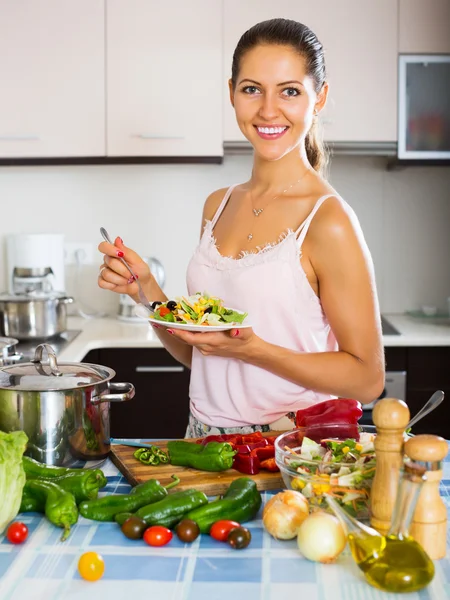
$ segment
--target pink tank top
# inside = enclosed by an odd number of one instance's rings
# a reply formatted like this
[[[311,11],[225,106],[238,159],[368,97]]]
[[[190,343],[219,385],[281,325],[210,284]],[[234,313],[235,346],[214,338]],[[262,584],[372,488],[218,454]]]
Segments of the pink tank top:
[[[228,189],[213,219],[207,222],[202,237],[187,268],[187,285],[189,294],[207,292],[223,299],[224,304],[247,312],[255,334],[270,343],[299,352],[338,351],[337,343],[318,298],[311,287],[300,261],[301,247],[315,213],[330,194],[320,198],[307,218],[296,231],[289,230],[279,243],[266,246],[256,253],[247,253],[237,259],[223,256],[219,253],[213,233],[214,227],[228,201],[234,186]],[[322,394],[296,384],[261,368],[236,359],[203,355],[194,348],[190,386],[191,413],[201,422],[215,427],[236,427],[248,425],[272,423],[290,412],[330,398],[330,394]]]

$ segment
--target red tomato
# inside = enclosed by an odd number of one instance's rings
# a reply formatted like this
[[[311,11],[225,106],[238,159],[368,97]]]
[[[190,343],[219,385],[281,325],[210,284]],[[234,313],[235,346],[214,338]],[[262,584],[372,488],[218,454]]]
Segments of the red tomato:
[[[235,527],[240,527],[240,524],[234,521],[230,520],[221,520],[214,523],[211,528],[209,533],[211,537],[219,541],[227,541],[228,535],[232,529],[237,528]]]
[[[11,543],[16,544],[21,544],[27,539],[28,535],[28,528],[24,523],[20,522],[14,522],[8,527],[7,534],[7,538]]]
[[[163,317],[167,314],[171,312],[167,307],[161,307],[158,311],[160,316]]]
[[[147,544],[153,546],[161,546],[165,545],[170,542],[173,536],[172,532],[168,528],[161,526],[155,525],[157,526],[152,526],[146,529],[143,536],[144,539]]]

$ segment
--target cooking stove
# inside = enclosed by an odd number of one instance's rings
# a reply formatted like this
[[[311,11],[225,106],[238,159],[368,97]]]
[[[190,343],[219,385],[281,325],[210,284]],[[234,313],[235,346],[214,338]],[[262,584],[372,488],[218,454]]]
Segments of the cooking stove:
[[[32,358],[33,360],[36,347],[42,343],[47,343],[53,348],[57,356],[61,353],[61,351],[81,333],[81,330],[68,330],[60,334],[43,339],[38,339],[19,341],[16,347],[16,350],[18,354],[22,355],[18,362],[29,362]]]

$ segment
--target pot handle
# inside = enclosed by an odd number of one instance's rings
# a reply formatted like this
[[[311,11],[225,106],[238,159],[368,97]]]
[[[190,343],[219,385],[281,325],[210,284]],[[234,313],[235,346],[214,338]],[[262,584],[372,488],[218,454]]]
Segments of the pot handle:
[[[93,396],[91,399],[91,403],[95,405],[106,402],[121,402],[130,400],[134,397],[135,393],[135,389],[134,385],[130,383],[126,383],[108,382],[108,388],[110,393],[102,394],[98,396]]]

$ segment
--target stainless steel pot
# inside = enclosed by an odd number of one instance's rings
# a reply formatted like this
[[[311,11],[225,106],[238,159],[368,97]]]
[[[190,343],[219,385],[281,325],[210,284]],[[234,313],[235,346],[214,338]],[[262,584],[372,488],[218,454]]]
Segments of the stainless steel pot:
[[[5,337],[0,337],[0,367],[8,365],[19,361],[23,356],[17,352],[16,347],[19,342],[19,340],[13,338]]]
[[[14,337],[20,340],[39,339],[45,339],[63,332],[67,329],[67,304],[73,303],[73,298],[54,293],[52,295],[36,293],[19,295],[0,294],[0,335]]]
[[[71,466],[78,460],[96,461],[106,458],[110,449],[109,403],[128,401],[134,397],[135,389],[131,383],[113,383],[114,371],[107,367],[85,363],[58,363],[52,347],[47,344],[39,344],[36,349],[34,359],[30,362],[0,368],[0,430],[6,431],[23,430],[29,438],[26,454],[45,464]],[[48,355],[48,362],[41,362],[44,349]]]

